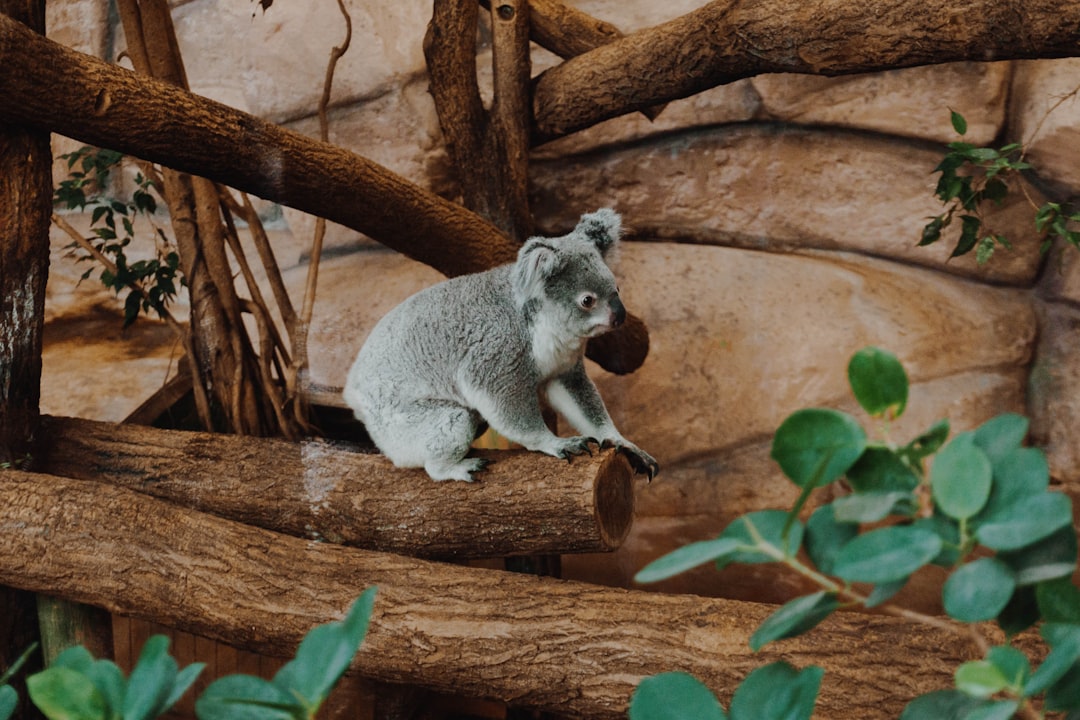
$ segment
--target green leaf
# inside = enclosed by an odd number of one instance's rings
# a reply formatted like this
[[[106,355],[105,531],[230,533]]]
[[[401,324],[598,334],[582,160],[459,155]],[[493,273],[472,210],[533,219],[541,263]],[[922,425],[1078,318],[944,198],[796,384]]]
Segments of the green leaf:
[[[929,429],[914,439],[907,445],[897,451],[899,456],[908,460],[912,465],[916,465],[924,458],[938,451],[947,439],[950,432],[950,423],[946,418],[937,422]]]
[[[886,447],[873,445],[867,447],[856,463],[847,471],[846,476],[851,486],[857,493],[903,491],[909,491],[918,486],[919,480],[898,453]]]
[[[1009,687],[1019,692],[1027,681],[1031,671],[1030,661],[1023,652],[1011,646],[1005,645],[991,647],[987,655],[987,660],[995,665],[1006,680]]]
[[[873,589],[864,602],[864,607],[871,609],[879,606],[893,598],[908,583],[909,577],[904,578],[886,583],[881,583],[874,585]]]
[[[961,541],[959,527],[956,522],[936,509],[930,517],[917,519],[912,525],[935,533],[942,540],[942,548],[938,555],[932,560],[933,564],[946,568],[951,568],[961,560],[959,545]]]
[[[167,711],[173,707],[195,682],[207,664],[201,662],[197,662],[188,665],[178,673],[172,687],[169,695],[164,703],[163,710]]]
[[[163,712],[165,704],[177,675],[177,663],[168,653],[169,638],[163,635],[154,635],[146,641],[129,679],[122,712],[123,720],[151,720]]]
[[[974,431],[974,441],[988,456],[991,462],[995,462],[1008,454],[1021,447],[1028,431],[1029,425],[1028,419],[1020,415],[1012,413],[1005,413],[987,421]]]
[[[1069,577],[1063,577],[1040,583],[1036,586],[1036,596],[1040,613],[1045,622],[1053,622],[1080,624],[1080,590],[1074,585]]]
[[[833,570],[837,576],[850,582],[887,583],[905,578],[930,561],[940,552],[942,545],[940,537],[933,531],[917,526],[892,526],[871,531],[854,539],[843,547],[836,558]]]
[[[72,668],[55,666],[27,678],[27,686],[30,697],[39,710],[50,720],[103,720],[107,717],[104,699],[91,681],[82,674]]]
[[[811,717],[824,671],[821,667],[812,666],[800,671],[784,662],[775,662],[756,669],[736,688],[730,707],[730,720],[807,720]]]
[[[1010,507],[1001,509],[992,516],[981,522],[975,532],[976,539],[985,546],[1000,551],[1016,550],[1036,543],[1062,528],[1071,527],[1072,521],[1071,499],[1062,493],[1047,491],[1040,494],[1022,498]]]
[[[961,136],[965,135],[967,131],[967,123],[964,117],[959,113],[955,111],[950,111],[950,119],[953,129]]]
[[[1071,575],[1077,563],[1077,538],[1075,530],[1071,526],[1062,528],[1034,544],[1015,551],[999,552],[998,557],[1011,567],[1016,576],[1018,585],[1024,586]]]
[[[930,474],[931,487],[933,498],[938,508],[947,515],[959,520],[970,518],[980,511],[988,500],[992,485],[992,466],[986,455],[975,443],[973,433],[966,433],[959,436],[943,448],[934,460]]]
[[[1045,699],[1046,709],[1053,711],[1080,710],[1080,661],[1069,669],[1052,685],[1047,689]]]
[[[855,419],[845,413],[829,409],[812,408],[796,411],[783,422],[775,434],[770,457],[778,462],[785,474],[799,487],[819,487],[827,484],[843,475],[855,462],[864,451],[866,444],[865,432]]]
[[[996,618],[1009,602],[1016,588],[1015,578],[1010,568],[1002,562],[994,558],[981,558],[962,566],[952,573],[944,584],[943,593],[943,601],[945,610],[948,615],[963,622],[972,623],[990,620]]]
[[[33,642],[4,672],[0,673],[0,685],[4,685],[19,672],[39,646],[38,642]]]
[[[310,712],[316,710],[329,694],[356,654],[367,632],[377,588],[372,587],[364,591],[354,603],[343,622],[332,622],[316,627],[307,634],[298,649],[295,658],[282,667],[274,677],[273,683],[282,689],[304,699]]]
[[[114,663],[106,659],[93,661],[83,674],[92,682],[104,698],[106,706],[110,711],[110,716],[118,715],[122,709],[127,689],[127,681],[119,667]]]
[[[1011,720],[1019,707],[1019,702],[1016,700],[1000,700],[996,701],[984,701],[978,706],[970,711],[964,716],[963,720]]]
[[[964,662],[957,670],[955,674],[956,687],[963,692],[976,698],[987,698],[1010,685],[997,666],[986,660]]]
[[[961,218],[962,226],[961,235],[957,245],[951,254],[950,258],[961,256],[971,251],[975,246],[978,241],[979,232],[981,228],[981,221],[978,217],[970,215],[963,215]],[[971,203],[965,203],[966,206]]]
[[[817,625],[839,607],[836,594],[823,591],[795,599],[785,604],[765,620],[752,635],[749,643],[752,651],[756,652],[768,643],[778,640],[797,636],[808,631]]]
[[[644,678],[632,694],[629,710],[629,720],[726,720],[727,716],[719,702],[710,690],[694,677],[684,672],[670,672]]]
[[[1033,673],[1024,687],[1024,696],[1029,697],[1042,692],[1058,681],[1063,676],[1080,660],[1080,625],[1057,623],[1047,623],[1042,626],[1041,634],[1052,649],[1041,664]]]
[[[711,540],[695,542],[677,549],[651,562],[635,575],[634,580],[639,583],[650,583],[664,580],[706,563],[724,559],[740,549],[744,543],[731,538],[719,538]]]
[[[900,720],[966,720],[969,713],[984,705],[984,701],[972,697],[958,690],[939,690],[917,697],[907,705],[900,716]]]
[[[94,664],[94,659],[91,653],[82,645],[77,645],[68,648],[61,652],[53,662],[51,667],[62,667],[74,670],[82,674],[88,673]]]
[[[873,417],[887,416],[891,418],[898,418],[905,409],[908,397],[909,384],[907,375],[902,365],[893,353],[873,346],[861,349],[852,356],[848,366],[848,379],[854,395],[862,408]]]
[[[717,560],[719,568],[734,562],[750,564],[777,562],[795,555],[801,546],[804,529],[801,523],[795,522],[788,527],[789,517],[786,512],[778,510],[763,510],[744,515],[731,522],[720,536],[720,540],[734,540],[738,542],[740,549]],[[787,532],[786,542],[784,536],[785,528]]]
[[[1043,493],[1049,488],[1049,470],[1044,453],[1036,448],[1019,447],[992,460],[993,470],[993,487],[987,503],[977,518],[980,522],[998,514],[1007,515],[1012,507],[1025,498]]]
[[[817,508],[806,524],[806,548],[812,562],[823,573],[833,575],[835,559],[841,548],[858,535],[859,528],[857,524],[840,522],[836,520],[832,504]]]
[[[1037,605],[1034,588],[1030,586],[1019,586],[1003,611],[997,618],[997,624],[1008,636],[1012,637],[1032,626],[1040,620],[1039,610]]]
[[[859,493],[839,498],[833,503],[835,516],[839,522],[856,523],[875,523],[893,514],[911,516],[918,508],[918,500],[911,491],[892,491],[888,492],[872,491]]]
[[[8,685],[0,685],[0,720],[8,720],[13,714],[18,705],[18,695],[14,689]]]
[[[924,226],[918,246],[923,247],[937,242],[940,238],[943,225],[943,218],[940,216],[933,218]]]
[[[258,677],[246,675],[230,675],[212,682],[195,703],[196,716],[201,720],[290,720],[305,717],[306,710],[296,699],[273,683]]]

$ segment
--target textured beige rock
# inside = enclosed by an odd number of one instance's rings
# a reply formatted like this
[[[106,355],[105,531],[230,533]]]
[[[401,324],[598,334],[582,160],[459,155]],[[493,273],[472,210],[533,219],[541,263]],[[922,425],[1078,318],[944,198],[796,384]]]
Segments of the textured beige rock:
[[[1063,303],[1038,304],[1040,332],[1035,361],[1031,369],[1028,404],[1032,420],[1032,440],[1046,451],[1052,476],[1070,488],[1074,495],[1080,495],[1080,363],[1077,356],[1080,345],[1080,309]]]
[[[1041,178],[1054,184],[1064,191],[1074,193],[1080,185],[1080,100],[1075,92],[1080,84],[1080,58],[1054,60],[1017,61],[1009,113],[1009,136],[1011,140],[1023,142],[1028,146],[1027,158]]]
[[[192,90],[263,117],[279,120],[312,115],[322,91],[324,76],[331,48],[344,40],[344,21],[335,3],[300,3],[276,2],[264,13],[256,3],[221,0],[195,0],[175,9],[173,15]],[[332,102],[338,104],[379,96],[391,91],[400,80],[424,67],[421,44],[431,9],[422,3],[348,0],[346,5],[352,17],[353,37],[350,49],[338,64]]]
[[[987,63],[948,63],[947,64],[832,78],[805,75],[769,74],[755,77],[752,84],[761,97],[761,109],[756,119],[865,129],[897,136],[948,142],[959,139],[950,122],[950,109],[960,112],[969,123],[965,141],[981,145],[992,142],[1000,132],[1004,121],[1011,67],[1009,62]]]
[[[580,213],[606,204],[625,213],[625,224],[648,237],[662,231],[666,237],[696,237],[696,241],[761,249],[826,248],[852,250],[995,282],[1030,284],[1034,279],[1039,261],[1031,207],[1022,193],[1014,193],[1002,207],[986,212],[989,226],[1012,240],[1015,250],[998,252],[991,263],[978,267],[972,254],[948,261],[959,233],[958,221],[933,247],[916,247],[927,218],[943,211],[933,192],[937,176],[931,174],[942,155],[923,146],[852,133],[749,125],[669,138],[601,154],[547,160],[532,164],[532,207],[544,232],[565,232]]]
[[[637,486],[635,522],[627,539],[614,554],[563,557],[564,577],[619,586],[631,586],[633,575],[652,560],[688,543],[715,537],[739,515],[760,509],[790,509],[800,493],[797,487],[785,478],[769,455],[773,429],[740,447],[721,449],[664,468],[660,476],[650,484],[640,482]],[[913,384],[906,413],[888,429],[890,439],[903,443],[942,418],[949,418],[954,436],[1003,412],[1024,412],[1024,369],[1020,367],[998,371],[963,372]],[[708,565],[649,588],[671,592],[699,594],[780,603],[806,591],[809,586],[792,572],[774,565],[734,565],[721,572]],[[939,612],[941,575],[936,572],[912,582],[902,601],[932,612]],[[880,426],[856,408],[849,397],[834,405],[858,417],[872,438],[880,436]],[[833,486],[817,492],[808,505],[808,510],[835,497]],[[843,380],[846,362],[822,373]]]
[[[1040,291],[1048,297],[1080,303],[1080,248],[1058,241],[1055,246],[1049,253],[1039,283]]]

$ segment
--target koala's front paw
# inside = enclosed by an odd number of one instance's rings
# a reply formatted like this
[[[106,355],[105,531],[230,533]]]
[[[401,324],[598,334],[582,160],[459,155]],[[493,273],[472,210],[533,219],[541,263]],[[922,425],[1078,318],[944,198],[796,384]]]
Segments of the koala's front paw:
[[[572,456],[579,455],[587,453],[591,456],[593,452],[591,445],[595,445],[599,448],[599,441],[594,438],[582,436],[567,438],[560,438],[553,455],[569,461]]]
[[[635,472],[639,474],[646,474],[650,482],[659,473],[659,464],[652,456],[634,444],[627,441],[611,442],[618,452],[626,457]]]
[[[448,462],[437,460],[430,461],[424,466],[430,478],[436,481],[455,480],[459,481],[470,482],[474,480],[472,473],[483,470],[490,462],[487,458],[468,458],[455,462]]]

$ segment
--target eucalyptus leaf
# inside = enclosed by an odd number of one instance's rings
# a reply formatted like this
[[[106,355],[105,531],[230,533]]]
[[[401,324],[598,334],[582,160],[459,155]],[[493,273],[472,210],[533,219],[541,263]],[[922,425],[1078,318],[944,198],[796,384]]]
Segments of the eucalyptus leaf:
[[[993,486],[989,500],[977,519],[981,521],[988,517],[1007,511],[1024,498],[1044,493],[1049,488],[1049,470],[1045,455],[1040,449],[1024,447],[1014,449],[991,460],[993,469]]]
[[[897,451],[899,455],[905,458],[911,463],[916,464],[924,458],[938,451],[944,444],[950,432],[950,423],[946,418],[937,422],[926,431],[918,436],[907,445]]]
[[[94,684],[104,699],[107,707],[117,713],[122,709],[127,690],[127,680],[118,666],[110,660],[102,659],[93,662],[84,674]]]
[[[1040,620],[1039,611],[1036,600],[1034,586],[1018,586],[1006,607],[997,617],[997,624],[1008,636],[1012,637],[1031,627]]]
[[[986,557],[975,560],[960,567],[949,576],[943,587],[943,597],[944,609],[948,615],[962,622],[973,623],[995,619],[1007,605],[1016,588],[1016,581],[1012,571],[1006,564],[995,558]]]
[[[986,702],[956,690],[939,690],[918,697],[911,701],[904,709],[899,720],[966,720],[968,714],[984,706]]]
[[[1010,507],[1001,508],[997,513],[981,522],[975,532],[976,539],[985,546],[1000,551],[1015,550],[1032,545],[1061,529],[1072,526],[1072,514],[1071,499],[1062,493],[1048,491],[1039,494],[1023,497]]]
[[[634,692],[631,698],[628,715],[630,720],[726,720],[727,716],[717,699],[707,687],[691,675],[683,672],[668,672],[643,679]]]
[[[875,523],[893,514],[912,516],[918,507],[918,500],[911,491],[869,491],[838,498],[833,504],[836,521],[850,523]]]
[[[1030,661],[1025,653],[1009,645],[999,645],[991,648],[987,654],[987,660],[997,667],[1007,682],[1009,687],[1019,691],[1027,681],[1031,672]]]
[[[677,549],[649,563],[635,575],[634,580],[639,583],[650,583],[664,580],[706,563],[716,561],[724,561],[743,546],[743,542],[733,538],[718,538],[711,540],[695,542]]]
[[[804,529],[803,525],[796,521],[789,526],[789,514],[779,510],[762,510],[743,515],[731,522],[718,539],[738,542],[739,548],[717,560],[719,568],[733,562],[750,564],[777,562],[795,555],[801,546]],[[784,534],[787,529],[786,541]]]
[[[934,460],[930,473],[932,495],[936,504],[946,515],[961,520],[969,518],[979,512],[988,501],[992,485],[992,468],[989,458],[975,443],[972,433],[966,433],[957,437],[943,448]]]
[[[910,577],[905,577],[898,580],[874,585],[873,589],[864,602],[864,607],[871,609],[879,606],[892,599],[907,583]]]
[[[836,594],[822,591],[789,601],[766,619],[751,636],[749,643],[752,651],[756,652],[769,643],[778,640],[797,636],[810,630],[840,607]]]
[[[834,574],[850,582],[887,583],[906,578],[918,569],[933,560],[941,550],[942,544],[940,537],[932,531],[918,526],[893,526],[870,531],[854,539],[842,548],[834,562]]]
[[[286,664],[274,677],[273,683],[283,690],[305,699],[309,709],[318,708],[351,662],[366,634],[377,588],[369,588],[359,596],[342,622],[331,622],[312,629],[302,641],[293,660]]]
[[[955,111],[950,111],[950,118],[953,129],[961,136],[966,134],[967,130],[967,123],[965,118],[959,113]]]
[[[164,711],[165,703],[171,692],[178,670],[177,663],[168,653],[169,638],[163,635],[154,635],[146,641],[129,679],[122,709],[123,720],[151,720]]]
[[[1006,413],[988,420],[974,431],[974,438],[977,445],[985,452],[992,462],[1021,447],[1029,429],[1029,420],[1021,415],[1010,413]]]
[[[829,504],[816,509],[807,522],[805,533],[806,539],[805,543],[808,555],[819,571],[826,574],[833,574],[834,561],[841,548],[858,535],[859,525],[852,523],[843,523],[836,520],[833,505]]]
[[[1069,710],[1080,711],[1080,661],[1072,665],[1056,682],[1047,689],[1045,697],[1046,709],[1053,711],[1062,711]]]
[[[821,667],[812,666],[799,671],[784,662],[774,662],[756,669],[748,675],[735,691],[730,706],[730,720],[807,720],[811,718],[824,671]]]
[[[1068,576],[1040,583],[1036,587],[1036,596],[1040,613],[1044,621],[1080,624],[1080,589],[1073,584]]]
[[[8,720],[13,714],[18,705],[18,694],[10,685],[0,685],[0,720]]]
[[[196,717],[200,720],[292,720],[298,717],[305,717],[306,709],[292,696],[270,681],[249,675],[229,675],[212,682],[195,702]]]
[[[911,491],[919,484],[918,478],[898,454],[887,447],[873,445],[867,447],[863,453],[846,474],[849,484],[858,493],[867,492]]]
[[[1077,532],[1069,525],[1059,529],[1045,538],[1033,544],[1014,551],[1000,551],[997,556],[1012,569],[1020,586],[1030,585],[1071,575],[1076,567],[1077,559]]]
[[[1000,700],[996,701],[984,701],[978,706],[969,711],[962,720],[1011,720],[1019,707],[1019,702],[1015,700]]]
[[[1041,693],[1054,684],[1070,670],[1080,659],[1080,625],[1060,623],[1047,623],[1042,626],[1041,633],[1052,649],[1040,665],[1031,675],[1024,687],[1024,696],[1028,697]]]
[[[893,353],[873,346],[861,349],[852,356],[847,369],[849,382],[856,399],[864,410],[873,417],[887,416],[891,418],[899,417],[906,407],[909,387],[908,377],[902,365]]]
[[[779,463],[786,476],[801,488],[823,486],[842,476],[862,454],[866,446],[866,433],[853,417],[835,410],[819,408],[798,410],[787,418],[776,431],[770,456]]]
[[[1005,689],[1009,684],[1007,680],[996,665],[986,660],[980,660],[962,663],[955,673],[956,688],[973,697],[986,698]]]
[[[107,710],[104,699],[92,682],[83,674],[71,668],[54,666],[27,678],[27,688],[31,699],[37,708],[50,720],[106,720]]]

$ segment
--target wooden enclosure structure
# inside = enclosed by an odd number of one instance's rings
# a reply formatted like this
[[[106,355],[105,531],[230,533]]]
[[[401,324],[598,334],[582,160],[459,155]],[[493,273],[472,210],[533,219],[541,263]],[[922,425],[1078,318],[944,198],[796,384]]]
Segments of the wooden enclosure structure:
[[[823,717],[894,717],[909,696],[950,685],[953,668],[975,652],[942,631],[913,630],[901,619],[853,614],[834,615],[816,633],[750,653],[748,635],[773,608],[752,603],[607,588],[440,562],[447,559],[605,550],[617,546],[632,521],[632,481],[626,462],[609,451],[568,464],[530,454],[501,453],[482,483],[432,484],[422,473],[394,471],[383,459],[317,442],[300,443],[153,430],[38,416],[34,386],[40,379],[40,327],[46,257],[50,192],[25,193],[48,175],[40,140],[52,131],[225,183],[353,227],[450,275],[477,270],[512,258],[516,248],[507,235],[476,214],[416,187],[372,162],[176,88],[61,47],[0,12],[0,182],[3,231],[21,240],[0,245],[0,288],[30,288],[17,317],[0,316],[6,377],[22,395],[0,397],[5,462],[33,449],[33,462],[0,475],[0,583],[158,622],[270,656],[288,656],[311,626],[338,618],[364,587],[380,586],[371,632],[353,668],[361,676],[584,717],[620,717],[641,678],[672,669],[694,673],[725,699],[752,668],[774,659],[826,667],[818,713]],[[620,112],[644,109],[740,76],[774,69],[837,73],[963,58],[1044,56],[1074,52],[1080,21],[1054,2],[1024,4],[1024,36],[980,35],[978,27],[931,59],[921,54],[935,39],[922,36],[871,63],[826,52],[790,67],[781,52],[748,64],[735,48],[701,47],[710,64],[703,75],[655,65],[641,87],[613,90],[593,82],[595,72],[619,75],[613,58],[679,56],[654,44],[736,21],[716,2],[678,24],[614,43],[538,81],[530,110],[539,137],[559,135]],[[589,351],[605,367],[624,373],[640,365],[649,346],[645,327],[638,321]],[[549,0],[531,3],[538,20],[547,18],[561,6]],[[740,19],[764,35],[777,32],[764,17]],[[162,116],[169,118],[168,133],[140,131]],[[448,28],[455,20],[450,3],[435,3]],[[980,17],[975,4],[956,21]],[[481,163],[485,140],[471,141]],[[805,33],[825,32],[808,18]]]

